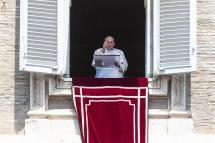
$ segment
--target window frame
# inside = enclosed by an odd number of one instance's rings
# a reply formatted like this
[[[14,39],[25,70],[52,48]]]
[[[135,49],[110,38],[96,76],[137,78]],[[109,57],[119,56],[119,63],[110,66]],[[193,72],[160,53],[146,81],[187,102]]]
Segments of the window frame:
[[[153,1],[149,0],[145,0],[146,20],[146,25],[145,42],[146,40],[145,49],[145,73],[146,77],[152,77],[155,75],[171,74],[195,71],[197,66],[196,64],[197,58],[196,32],[196,1],[194,0],[190,1],[190,14],[193,14],[190,17],[190,38],[190,47],[192,47],[192,50],[190,50],[191,60],[191,67],[186,68],[182,68],[170,69],[167,72],[161,73],[158,65],[159,57],[158,52],[159,54],[159,48],[155,48],[159,43],[158,35],[154,33],[159,33],[159,29],[158,24],[155,24],[157,18],[159,18],[158,13],[159,15],[159,6],[158,8],[159,1],[155,0]],[[50,69],[45,69],[44,67],[26,66],[26,60],[22,60],[26,58],[27,46],[27,22],[28,0],[21,0],[20,5],[21,10],[20,13],[20,70],[25,71],[36,72],[40,72],[50,74],[62,75],[66,74],[69,75],[70,71],[70,64],[69,60],[70,52],[70,44],[69,37],[70,33],[65,31],[65,27],[62,26],[65,20],[69,26],[70,18],[70,10],[69,7],[66,15],[65,13],[66,8],[63,4],[62,0],[58,0],[59,5],[58,6],[59,15],[58,26],[59,27],[58,32],[58,56],[59,54],[58,60],[59,70],[54,72]],[[66,4],[70,6],[72,5],[71,0],[65,0]],[[59,48],[63,46],[61,45],[68,48]],[[69,32],[70,27],[68,27]]]

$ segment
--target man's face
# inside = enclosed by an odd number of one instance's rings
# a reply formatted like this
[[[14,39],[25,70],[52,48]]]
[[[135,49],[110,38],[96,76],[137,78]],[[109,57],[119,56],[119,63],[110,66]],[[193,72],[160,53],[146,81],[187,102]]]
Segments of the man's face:
[[[115,45],[114,40],[113,38],[109,37],[106,39],[106,43],[107,49],[111,49],[114,48]]]

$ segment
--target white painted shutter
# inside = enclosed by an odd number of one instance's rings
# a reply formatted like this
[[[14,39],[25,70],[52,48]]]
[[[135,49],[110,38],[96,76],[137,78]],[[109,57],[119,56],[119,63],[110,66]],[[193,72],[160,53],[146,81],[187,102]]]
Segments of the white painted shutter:
[[[21,0],[20,13],[20,70],[26,71],[39,72],[53,74],[61,74],[61,75],[65,74],[68,47],[69,21],[69,0]]]
[[[154,74],[166,74],[186,72],[190,72],[196,70],[196,55],[197,51],[196,40],[196,0],[155,0],[154,3],[154,22],[153,20],[154,26],[154,30],[153,34],[154,42]]]

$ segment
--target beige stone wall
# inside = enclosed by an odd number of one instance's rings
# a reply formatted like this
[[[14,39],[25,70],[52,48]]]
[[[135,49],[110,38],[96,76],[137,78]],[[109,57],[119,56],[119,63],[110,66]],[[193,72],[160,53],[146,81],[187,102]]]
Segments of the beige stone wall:
[[[197,63],[198,67],[197,72],[193,73],[191,79],[191,94],[192,96],[191,101],[192,105],[191,108],[193,116],[194,126],[194,131],[204,133],[215,133],[215,0],[198,0],[197,8],[198,12],[198,16],[197,17],[198,21],[197,34],[198,54],[198,58]]]
[[[26,113],[28,109],[29,99],[28,100],[29,94],[29,74],[27,73],[19,72],[18,68],[19,60],[19,4],[20,0],[6,0],[5,7],[2,0],[0,2],[0,134],[11,134],[20,132],[24,127],[24,121],[26,117]]]

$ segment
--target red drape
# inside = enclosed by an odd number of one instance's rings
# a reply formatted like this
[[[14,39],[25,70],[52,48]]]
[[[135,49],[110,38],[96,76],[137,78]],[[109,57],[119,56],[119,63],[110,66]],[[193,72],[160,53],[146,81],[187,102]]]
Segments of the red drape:
[[[112,79],[106,79],[84,78],[73,78],[73,90],[74,102],[78,117],[81,131],[83,139],[83,143],[146,143],[147,135],[147,96],[148,92],[147,83],[147,79],[143,78]]]

